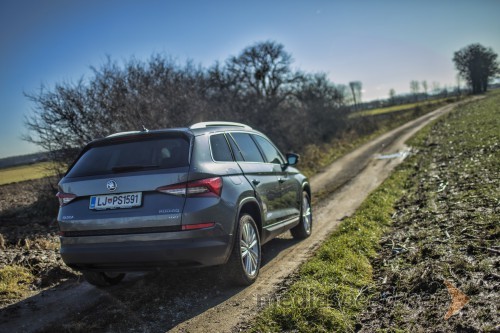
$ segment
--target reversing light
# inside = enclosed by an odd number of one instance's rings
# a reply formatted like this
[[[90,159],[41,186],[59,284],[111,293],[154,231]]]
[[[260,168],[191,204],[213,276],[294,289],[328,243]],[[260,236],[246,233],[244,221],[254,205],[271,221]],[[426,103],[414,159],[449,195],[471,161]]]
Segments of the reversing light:
[[[60,206],[61,207],[68,204],[69,203],[77,197],[75,194],[70,193],[58,192],[56,195],[57,199],[58,198]]]
[[[167,194],[179,196],[185,196],[186,194],[186,183],[182,183],[184,184],[178,184],[160,187],[156,189],[158,191],[162,193]]]
[[[220,197],[222,189],[222,177],[214,177],[200,180],[192,181],[191,182],[165,186],[157,188],[157,191],[168,194],[179,196],[195,197],[204,196],[215,196]]]

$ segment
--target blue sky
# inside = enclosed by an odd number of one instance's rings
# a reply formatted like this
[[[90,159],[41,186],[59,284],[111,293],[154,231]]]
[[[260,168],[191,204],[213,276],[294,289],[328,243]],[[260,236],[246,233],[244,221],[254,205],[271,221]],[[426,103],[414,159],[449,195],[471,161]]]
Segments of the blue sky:
[[[343,1],[283,1],[275,0],[259,1],[168,1],[88,0],[84,1],[62,0],[0,0],[0,157],[30,153],[40,149],[21,140],[21,135],[25,133],[24,117],[30,114],[33,105],[24,97],[23,92],[36,92],[43,83],[50,88],[56,83],[77,81],[81,77],[91,77],[89,66],[101,66],[108,54],[113,60],[146,59],[155,52],[170,56],[182,63],[188,59],[206,66],[238,54],[243,48],[259,41],[272,40],[282,43],[295,60],[293,66],[308,72],[326,72],[334,83],[347,83],[353,80],[363,81],[363,100],[386,98],[391,87],[398,93],[408,92],[410,80],[438,82],[442,85],[455,85],[455,72],[452,61],[453,52],[469,44],[478,42],[500,53],[500,1],[495,0]]]

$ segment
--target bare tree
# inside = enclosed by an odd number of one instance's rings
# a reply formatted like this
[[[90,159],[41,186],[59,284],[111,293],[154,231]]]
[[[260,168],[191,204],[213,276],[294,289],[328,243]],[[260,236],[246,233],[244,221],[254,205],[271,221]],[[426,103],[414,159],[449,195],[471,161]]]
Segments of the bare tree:
[[[428,97],[428,85],[426,80],[423,80],[421,83],[423,90],[424,90],[425,98],[426,100]]]
[[[193,121],[197,114],[209,112],[205,98],[206,86],[206,76],[202,69],[189,62],[183,67],[170,60],[158,56],[154,56],[146,63],[131,59],[122,67],[109,60],[99,68],[92,68],[94,76],[85,81],[81,80],[74,84],[70,83],[57,84],[52,91],[44,87],[37,93],[26,93],[27,98],[34,104],[33,113],[24,121],[29,132],[25,137],[26,140],[58,155],[53,157],[67,164],[76,156],[74,152],[93,139],[105,136],[118,131],[138,130],[144,127],[151,128],[172,127],[184,125]]]
[[[461,79],[460,74],[457,74],[456,77],[457,88],[457,92],[458,96],[461,96]]]
[[[292,60],[291,55],[285,51],[283,45],[272,41],[257,43],[244,49],[239,56],[230,57],[226,63],[226,69],[231,78],[233,84],[240,88],[239,91],[247,93],[252,93],[262,97],[276,97],[279,95],[285,95],[286,91],[290,89],[290,85],[300,80],[300,75],[293,73],[290,67]]]
[[[350,81],[349,84],[351,90],[353,102],[354,106],[356,110],[359,108],[359,105],[361,102],[362,88],[362,82],[360,81]]]
[[[334,85],[325,74],[309,74],[291,69],[291,55],[287,53],[282,45],[274,42],[261,42],[246,48],[238,56],[229,58],[222,64],[216,63],[208,69],[195,65],[191,60],[181,65],[169,58],[156,54],[146,61],[131,59],[119,64],[109,59],[99,67],[92,67],[92,75],[75,83],[59,83],[53,88],[42,87],[41,91],[25,94],[34,105],[33,112],[25,121],[28,132],[25,139],[53,153],[52,157],[66,166],[76,157],[78,151],[89,141],[121,131],[187,126],[195,122],[215,119],[244,122],[267,133],[283,149],[298,150],[308,144],[322,142],[352,127],[345,111],[349,89],[346,85]],[[357,81],[353,86],[356,103],[361,101],[361,82]],[[368,125],[361,130],[376,128],[374,124],[358,118],[356,126]]]
[[[438,95],[441,91],[440,83],[436,81],[433,81],[432,84],[432,91],[434,95]]]
[[[395,104],[395,100],[396,92],[392,87],[389,91],[389,97],[391,104]]]
[[[251,125],[268,132],[273,130],[273,126],[278,123],[285,127],[289,126],[291,121],[284,113],[284,109],[290,105],[304,78],[304,73],[291,70],[292,56],[286,52],[283,45],[272,41],[266,41],[257,43],[244,49],[238,56],[232,56],[225,61],[225,66],[211,69],[211,77],[219,81],[219,86],[223,88],[220,92],[224,95],[228,95],[231,106],[231,116],[235,120],[245,121]],[[275,136],[273,140],[280,141]]]
[[[412,80],[410,83],[410,90],[414,97],[414,100],[417,101],[418,101],[418,96],[420,88],[420,86],[419,81],[415,80]]]

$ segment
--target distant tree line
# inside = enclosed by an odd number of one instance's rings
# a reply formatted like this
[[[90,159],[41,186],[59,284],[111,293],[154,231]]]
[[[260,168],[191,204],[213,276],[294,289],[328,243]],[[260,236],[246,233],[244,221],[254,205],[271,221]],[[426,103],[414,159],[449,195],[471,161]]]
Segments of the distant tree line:
[[[229,57],[224,63],[217,63],[207,68],[196,65],[191,61],[181,65],[166,56],[155,55],[146,61],[131,59],[120,65],[110,59],[98,68],[92,67],[92,77],[81,79],[74,83],[59,83],[49,88],[43,86],[37,93],[25,93],[34,106],[33,112],[25,121],[28,132],[24,139],[53,153],[52,158],[67,163],[73,159],[77,151],[90,141],[116,132],[132,130],[183,127],[199,121],[220,120],[243,122],[269,135],[282,149],[299,151],[307,144],[323,142],[338,135],[350,127],[347,115],[352,106],[348,88],[331,82],[324,73],[309,73],[291,69],[292,58],[283,45],[272,41],[266,41],[249,46],[238,55]],[[361,83],[357,82],[351,87],[356,105],[361,97]]]
[[[473,94],[477,94],[486,92],[492,81],[500,75],[500,68],[497,60],[498,56],[491,48],[487,48],[477,43],[466,46],[453,54],[453,61],[458,72],[456,79],[457,83],[456,87],[451,88],[444,86],[442,88],[438,82],[432,82],[432,86],[429,92],[429,86],[426,80],[421,81],[413,80],[410,81],[410,95],[396,95],[395,89],[389,89],[389,98],[387,102],[391,105],[401,104],[410,102],[410,96],[412,96],[415,103],[421,100],[427,100],[431,95],[434,97],[447,97],[450,95],[458,95],[469,92]],[[466,85],[464,88],[460,87],[464,78]]]
[[[42,152],[38,153],[35,153],[23,155],[13,156],[2,158],[0,158],[0,168],[8,168],[16,166],[20,166],[25,165],[48,161],[49,157],[46,152]]]

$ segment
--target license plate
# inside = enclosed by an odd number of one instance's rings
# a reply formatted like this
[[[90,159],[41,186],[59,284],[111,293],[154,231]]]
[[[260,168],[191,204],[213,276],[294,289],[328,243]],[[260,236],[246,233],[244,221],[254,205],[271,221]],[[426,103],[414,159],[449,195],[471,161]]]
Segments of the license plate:
[[[98,210],[112,209],[123,208],[130,208],[140,206],[142,203],[142,192],[136,192],[134,193],[128,193],[107,195],[91,196],[90,199],[89,209]]]

